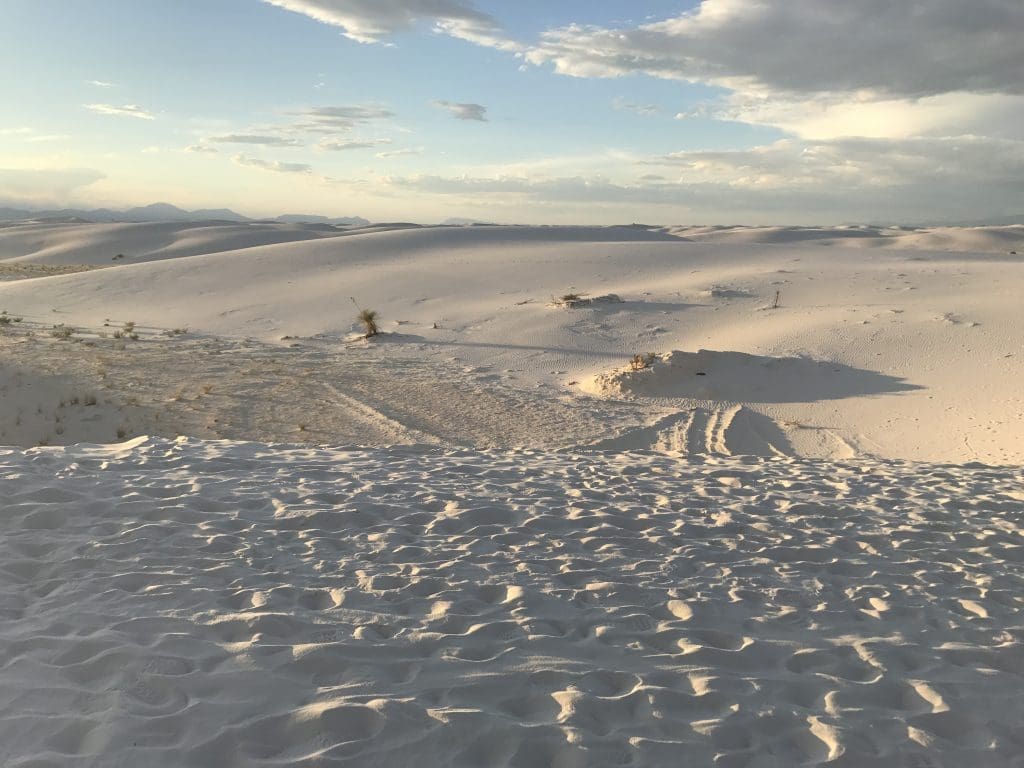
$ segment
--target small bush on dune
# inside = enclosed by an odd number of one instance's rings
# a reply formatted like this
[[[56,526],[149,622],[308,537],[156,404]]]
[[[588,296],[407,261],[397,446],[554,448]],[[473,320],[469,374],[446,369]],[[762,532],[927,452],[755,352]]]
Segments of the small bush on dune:
[[[377,323],[378,317],[378,313],[373,310],[365,309],[360,311],[358,318],[364,328],[366,338],[370,338],[379,335],[380,331]]]
[[[654,353],[648,353],[644,355],[636,354],[630,361],[630,369],[633,371],[640,371],[648,368],[658,359],[658,355]]]
[[[125,339],[125,338],[137,341],[139,337],[135,331],[136,323],[133,321],[128,321],[124,323],[123,328],[113,333],[113,338],[118,339]]]
[[[589,303],[585,293],[566,293],[559,297],[554,299],[552,303],[556,305],[571,309],[581,305]]]
[[[359,311],[357,318],[364,328],[364,334],[365,338],[371,338],[380,334],[380,331],[378,323],[379,315],[377,311],[369,309],[363,309],[356,301],[353,296],[349,298]]]

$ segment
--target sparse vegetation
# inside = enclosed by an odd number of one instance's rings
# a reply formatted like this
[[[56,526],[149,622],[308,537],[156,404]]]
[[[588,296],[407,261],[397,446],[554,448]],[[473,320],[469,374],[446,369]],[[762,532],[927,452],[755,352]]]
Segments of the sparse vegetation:
[[[586,297],[588,294],[569,292],[557,298],[552,299],[553,304],[567,308],[574,308],[590,302]]]
[[[366,339],[379,335],[380,331],[377,323],[378,317],[378,313],[373,310],[365,309],[360,311],[358,318],[363,325]]]
[[[8,314],[9,313],[5,310],[0,313],[0,326],[8,326],[13,323],[18,323],[22,322],[23,318],[19,317],[14,317]]]
[[[630,369],[633,371],[640,371],[649,368],[658,359],[658,355],[654,353],[642,354],[634,355],[630,362]]]
[[[63,324],[53,326],[51,332],[51,336],[59,340],[68,340],[72,338],[76,331],[73,327],[67,326]]]
[[[380,334],[380,331],[378,323],[379,315],[377,311],[369,309],[363,309],[356,301],[353,297],[349,297],[359,312],[357,319],[363,325],[365,338],[369,339]]]
[[[139,335],[135,331],[136,325],[134,321],[127,321],[120,330],[115,331],[113,334],[113,338],[118,339],[128,339],[136,341],[139,339]]]

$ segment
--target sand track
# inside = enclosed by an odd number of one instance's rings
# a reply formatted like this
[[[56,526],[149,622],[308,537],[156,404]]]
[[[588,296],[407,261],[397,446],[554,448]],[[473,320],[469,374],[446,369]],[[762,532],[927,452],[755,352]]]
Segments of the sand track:
[[[794,452],[784,433],[773,420],[742,405],[716,406],[709,403],[708,407],[695,407],[664,417],[651,426],[628,430],[621,435],[596,442],[593,447],[603,450],[651,450],[690,455],[719,455],[723,456],[744,455],[767,457],[791,456]]]

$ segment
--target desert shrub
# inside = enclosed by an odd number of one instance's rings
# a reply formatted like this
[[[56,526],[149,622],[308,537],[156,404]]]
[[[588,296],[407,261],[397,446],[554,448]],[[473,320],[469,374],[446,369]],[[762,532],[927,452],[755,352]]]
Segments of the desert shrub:
[[[114,332],[112,336],[116,339],[128,339],[136,341],[139,339],[139,335],[135,331],[136,323],[133,321],[126,321],[120,330]]]
[[[378,324],[379,315],[375,310],[363,309],[359,311],[358,320],[363,326],[366,338],[370,338],[379,335],[380,332]]]
[[[558,306],[569,308],[574,308],[582,304],[587,303],[586,294],[584,293],[576,293],[570,292],[553,299],[553,303]]]
[[[62,324],[53,326],[51,333],[51,337],[61,340],[69,340],[75,333],[75,328]]]
[[[633,356],[630,361],[630,369],[633,371],[639,371],[649,368],[659,357],[654,353],[648,353],[643,355],[639,354]]]

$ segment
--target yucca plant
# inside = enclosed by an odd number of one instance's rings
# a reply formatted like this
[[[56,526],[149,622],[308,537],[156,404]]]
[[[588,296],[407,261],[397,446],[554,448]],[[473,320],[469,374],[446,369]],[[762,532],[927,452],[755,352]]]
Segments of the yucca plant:
[[[377,311],[368,309],[363,309],[356,301],[353,296],[349,298],[359,311],[357,318],[359,322],[363,325],[365,338],[371,338],[380,334],[380,330],[378,324],[379,315]]]
[[[378,314],[375,310],[365,309],[360,310],[358,318],[364,328],[366,338],[377,336],[380,332],[379,328],[377,324]]]

